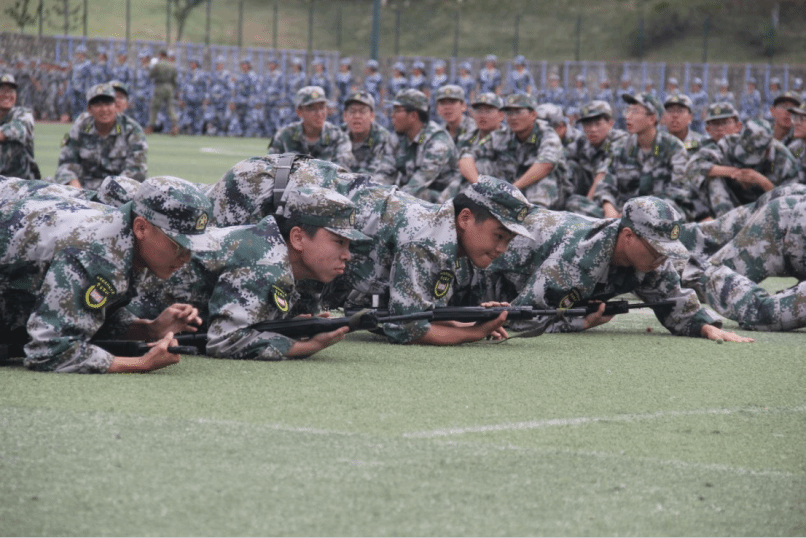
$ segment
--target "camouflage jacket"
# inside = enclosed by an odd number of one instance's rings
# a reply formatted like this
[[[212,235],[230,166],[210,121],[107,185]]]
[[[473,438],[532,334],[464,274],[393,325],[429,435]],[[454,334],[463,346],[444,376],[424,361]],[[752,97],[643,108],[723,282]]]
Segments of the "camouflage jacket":
[[[81,114],[63,140],[54,182],[64,184],[77,179],[84,188],[96,189],[107,175],[123,175],[142,182],[146,178],[147,168],[147,153],[148,147],[145,135],[139,124],[126,115],[118,114],[115,125],[107,136],[100,136],[96,130],[93,118],[88,114]]]
[[[396,174],[393,140],[391,133],[373,121],[367,140],[360,143],[351,142],[355,164],[350,168],[352,172],[370,174],[376,182],[390,184],[394,182]]]
[[[669,260],[654,271],[643,273],[630,268],[610,266],[620,226],[620,219],[593,219],[564,212],[553,212],[537,208],[532,210],[524,223],[533,233],[532,240],[517,236],[503,255],[495,260],[483,274],[480,296],[488,300],[509,301],[514,305],[532,305],[542,308],[569,308],[592,299],[605,300],[631,291],[644,301],[677,300],[676,307],[654,310],[658,319],[673,335],[700,336],[701,326],[716,322],[701,306],[694,291],[681,288],[680,277]],[[571,321],[562,320],[550,325],[549,332],[580,331],[584,320],[577,318]]]
[[[652,195],[673,203],[684,214],[689,206],[685,177],[685,169],[688,155],[682,142],[668,133],[658,130],[649,153],[642,151],[638,145],[636,134],[630,135],[618,145],[608,161],[607,171],[604,178],[598,185],[594,195],[595,199],[600,205],[608,201],[619,211],[629,199],[639,196]]]
[[[174,90],[177,85],[178,72],[174,64],[171,62],[160,60],[151,69],[148,77],[154,81],[155,86],[164,85],[170,85]]]
[[[250,327],[258,322],[285,318],[299,298],[292,272],[286,245],[273,218],[268,216],[255,225],[213,228],[208,233],[220,243],[222,249],[212,252],[194,252],[191,260],[167,280],[161,280],[150,274],[137,282],[137,295],[127,308],[139,318],[152,319],[173,303],[188,303],[198,308],[200,317],[205,321],[208,336],[206,354],[215,357],[238,359],[281,360],[293,344],[293,340],[279,334],[254,330]]]
[[[53,196],[63,198],[76,198],[87,201],[97,201],[97,192],[92,190],[81,189],[65,185],[56,184],[41,180],[27,180],[10,177],[0,176],[0,200],[3,204],[9,201],[17,201],[34,196]]]
[[[587,195],[594,178],[597,174],[606,172],[608,160],[618,143],[623,141],[628,135],[626,131],[613,128],[599,146],[595,147],[588,141],[587,137],[578,138],[566,147],[565,154],[570,169],[573,170],[574,176],[573,180],[576,194]]]
[[[352,147],[348,136],[336,126],[329,122],[325,122],[319,139],[313,143],[309,142],[304,135],[302,122],[298,121],[284,127],[279,130],[269,144],[268,154],[285,153],[297,153],[310,155],[315,158],[333,162],[349,169],[355,166],[355,159],[352,152]]]
[[[452,138],[456,146],[458,151],[460,141],[467,138],[468,135],[473,132],[477,129],[475,122],[472,118],[467,115],[462,115],[462,118],[456,136]],[[447,132],[447,127],[443,126]]]
[[[389,295],[389,309],[396,314],[408,314],[428,310],[438,306],[447,306],[466,261],[459,261],[453,202],[449,201],[440,206],[428,203],[396,189],[382,186],[357,190],[351,198],[356,205],[356,228],[373,239],[369,242],[351,244],[352,259],[348,262],[345,277],[353,289],[362,294]],[[417,340],[428,332],[430,325],[426,320],[402,324],[384,324],[384,331],[391,343],[405,343]]]
[[[50,197],[35,197],[7,203],[0,208],[0,308],[3,327],[14,329],[26,327],[30,340],[25,347],[25,365],[32,369],[61,372],[100,373],[106,372],[113,360],[113,355],[89,343],[91,339],[111,317],[126,316],[123,307],[132,296],[134,240],[130,203],[117,209],[74,199]]]
[[[0,122],[0,132],[6,138],[0,142],[0,175],[29,179],[39,179],[39,170],[34,160],[34,118],[31,110],[20,107],[13,107]]]
[[[794,139],[787,147],[787,148],[796,160],[799,166],[800,174],[800,183],[806,183],[806,142],[802,139]]]
[[[394,136],[394,151],[397,173],[396,185],[403,191],[430,202],[449,199],[457,193],[461,177],[457,169],[457,154],[455,145],[449,134],[435,122],[429,121],[412,141],[405,135],[398,134]]]
[[[276,210],[274,202],[275,171],[280,155],[268,155],[261,157],[255,157],[239,162],[218,181],[207,189],[206,193],[213,206],[213,224],[220,227],[250,224],[256,224],[266,216],[275,214]],[[371,183],[369,176],[351,173],[334,163],[302,155],[294,157],[286,189],[292,190],[304,185],[313,185],[334,190],[345,196],[349,196],[353,191]]]

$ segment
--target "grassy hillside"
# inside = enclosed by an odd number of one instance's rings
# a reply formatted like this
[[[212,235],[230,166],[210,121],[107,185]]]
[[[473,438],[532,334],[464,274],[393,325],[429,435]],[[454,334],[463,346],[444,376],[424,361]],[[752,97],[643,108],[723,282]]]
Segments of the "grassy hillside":
[[[719,3],[691,0],[684,2],[662,2],[658,0],[601,0],[592,2],[548,0],[464,0],[442,1],[419,0],[391,1],[382,9],[381,56],[399,55],[448,56],[454,55],[479,57],[492,52],[507,59],[517,52],[533,59],[602,61],[634,60],[686,62],[720,62],[801,63],[806,37],[803,31],[804,11],[797,1],[781,1],[780,26],[776,34],[769,33],[769,16],[762,3],[729,2]],[[365,55],[369,53],[372,0],[244,0],[243,46],[307,49],[309,42],[309,17],[313,6],[313,50],[341,50],[344,54]],[[86,27],[89,36],[126,37],[126,3],[119,0],[86,0],[90,11]],[[164,40],[166,33],[165,0],[138,0],[132,3],[131,39]],[[212,0],[210,38],[212,44],[238,45],[239,0]],[[183,40],[204,43],[206,34],[206,3],[202,2],[187,19]],[[62,22],[52,14],[43,29],[46,34],[62,33]],[[1,31],[16,31],[12,18],[3,16],[0,20]],[[82,28],[79,18],[70,33],[81,36]],[[774,56],[765,55],[765,47],[776,46]],[[28,34],[38,32],[36,23],[27,27]],[[171,23],[173,40],[178,26],[174,19]]]

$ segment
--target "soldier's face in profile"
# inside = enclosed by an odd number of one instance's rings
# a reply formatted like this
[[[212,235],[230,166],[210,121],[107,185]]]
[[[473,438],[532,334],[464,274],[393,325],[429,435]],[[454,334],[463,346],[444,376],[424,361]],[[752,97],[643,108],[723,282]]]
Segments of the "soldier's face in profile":
[[[593,118],[582,120],[582,125],[583,131],[589,142],[595,147],[600,146],[612,129],[615,120],[610,119],[603,115]]]
[[[17,98],[17,92],[15,88],[8,84],[2,84],[0,87],[0,111],[5,115],[9,110],[15,106]]]
[[[790,129],[792,125],[791,116],[787,108],[795,107],[799,104],[792,101],[785,100],[781,101],[770,109],[772,115],[775,121],[775,124],[780,127],[786,129]]]
[[[298,237],[302,262],[311,278],[327,284],[344,273],[347,262],[352,258],[349,250],[350,240],[322,228],[318,228],[313,238],[304,233]]]
[[[437,113],[445,122],[450,124],[461,121],[462,116],[466,108],[464,101],[455,99],[440,99],[437,103]]]
[[[791,117],[794,128],[794,137],[802,139],[806,138],[806,115],[794,113],[791,113]]]
[[[321,129],[326,121],[327,115],[327,105],[323,102],[301,106],[297,108],[297,113],[304,125],[313,129]]]
[[[116,89],[115,92],[116,96],[115,101],[116,109],[118,113],[125,113],[129,106],[129,101],[128,96],[125,92]]]
[[[493,217],[480,222],[476,220],[469,209],[464,208],[457,217],[457,235],[460,245],[460,254],[464,254],[474,266],[483,269],[487,267],[498,257],[504,253],[515,234],[504,227],[502,223]]]
[[[191,259],[191,251],[179,245],[159,228],[151,224],[142,217],[137,216],[133,224],[136,241],[136,250],[135,254],[136,264],[146,267],[159,278],[164,280],[168,278]]]
[[[626,114],[626,130],[632,134],[640,134],[655,126],[656,122],[655,115],[650,113],[645,107],[639,104],[629,105]]]

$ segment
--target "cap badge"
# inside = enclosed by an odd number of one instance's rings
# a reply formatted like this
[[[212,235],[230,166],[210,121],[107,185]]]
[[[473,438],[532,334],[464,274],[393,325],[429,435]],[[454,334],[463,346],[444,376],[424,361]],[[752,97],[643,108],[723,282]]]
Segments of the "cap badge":
[[[196,221],[195,228],[198,231],[203,231],[206,227],[208,223],[209,219],[206,213],[202,213],[198,218]]]
[[[441,298],[445,296],[448,292],[453,281],[455,277],[454,273],[447,270],[443,270],[438,274],[437,281],[434,288],[434,296],[437,298]]]
[[[351,211],[349,218],[349,222],[350,226],[355,226],[356,218],[356,213],[354,209],[353,211]]]
[[[518,222],[523,222],[526,217],[528,213],[528,208],[524,207],[518,212],[518,213],[516,218]]]
[[[318,92],[314,91],[311,94],[311,98],[314,99],[320,98]]]
[[[672,228],[669,236],[671,240],[676,240],[679,238],[680,234],[680,228],[679,224],[675,224]]]

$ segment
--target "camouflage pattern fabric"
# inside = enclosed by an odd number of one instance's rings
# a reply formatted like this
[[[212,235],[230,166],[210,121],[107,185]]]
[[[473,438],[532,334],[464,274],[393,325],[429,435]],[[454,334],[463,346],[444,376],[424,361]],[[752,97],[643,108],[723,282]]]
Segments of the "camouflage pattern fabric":
[[[254,225],[211,229],[208,233],[221,244],[221,250],[212,252],[194,252],[191,260],[167,280],[163,281],[150,274],[136,283],[138,294],[127,308],[138,318],[152,319],[173,303],[185,303],[195,305],[204,321],[208,336],[206,352],[209,356],[234,359],[275,360],[284,359],[294,340],[278,334],[258,331],[250,328],[254,323],[286,318],[299,297],[290,264],[286,245],[273,218],[268,216]]]
[[[149,111],[149,125],[154,126],[157,114],[163,107],[166,107],[169,119],[173,125],[177,125],[177,119],[174,107],[174,95],[176,91],[178,73],[176,68],[173,63],[163,60],[161,60],[152,67],[149,73],[149,78],[153,80],[154,86],[152,98]]]
[[[221,227],[248,224],[256,224],[266,216],[274,214],[277,209],[274,204],[274,185],[275,169],[281,156],[275,155],[249,158],[238,163],[217,182],[209,187],[206,193],[213,206],[213,224]],[[305,185],[313,185],[334,190],[340,194],[349,197],[355,190],[373,183],[368,175],[350,173],[345,169],[330,162],[298,155],[293,162],[286,189],[293,190]]]
[[[500,70],[495,67],[491,68],[483,67],[478,74],[478,88],[479,93],[496,92],[500,87],[502,83],[502,78]]]
[[[14,106],[0,121],[0,133],[6,138],[0,142],[0,175],[28,179],[39,179],[39,170],[34,160],[34,118],[31,110]]]
[[[625,131],[613,128],[598,147],[593,146],[586,137],[576,139],[569,145],[565,146],[565,155],[570,168],[574,171],[573,181],[575,194],[586,196],[592,184],[594,178],[597,174],[606,172],[608,159],[618,143],[626,139],[629,134]]]
[[[325,122],[319,139],[313,143],[309,142],[303,134],[302,122],[298,121],[279,129],[269,145],[268,154],[295,153],[306,154],[318,159],[330,161],[349,169],[355,166],[355,159],[352,152],[352,148],[348,135],[330,122]]]
[[[376,182],[384,184],[392,184],[396,176],[394,149],[394,137],[385,129],[373,121],[367,140],[358,144],[351,142],[355,164],[350,167],[351,172],[369,174]]]
[[[93,118],[87,113],[77,119],[63,141],[54,182],[65,184],[73,180],[78,180],[84,188],[96,190],[105,177],[112,175],[123,175],[142,182],[146,178],[147,168],[147,144],[144,132],[140,126],[125,115],[119,114],[111,132],[105,136],[100,136],[96,130]]]
[[[531,305],[544,308],[570,308],[591,299],[605,300],[631,291],[644,301],[676,300],[677,304],[672,308],[662,307],[654,309],[658,320],[674,335],[699,336],[702,325],[718,323],[700,304],[694,291],[682,288],[678,274],[670,260],[649,273],[638,272],[631,268],[610,266],[620,226],[620,219],[595,219],[563,212],[555,212],[537,208],[532,210],[523,224],[533,233],[532,240],[517,236],[503,255],[495,260],[477,279],[478,296],[486,300],[508,301],[515,305]],[[582,318],[557,321],[549,326],[548,332],[565,332],[582,330]],[[518,324],[516,328],[532,328],[527,324]]]
[[[75,198],[88,201],[98,201],[96,191],[81,189],[66,185],[55,184],[42,180],[30,180],[0,176],[0,200],[4,203],[11,201],[17,201],[36,196],[53,196],[63,198]]]
[[[404,192],[430,202],[446,201],[457,193],[462,178],[457,169],[457,154],[455,145],[450,135],[435,122],[429,121],[412,141],[405,135],[396,134],[394,138],[394,151],[397,173],[396,185]]]
[[[794,139],[787,147],[787,148],[796,160],[800,173],[800,183],[806,183],[806,142],[802,139]]]
[[[687,160],[687,154],[682,142],[668,133],[658,130],[649,152],[643,152],[638,145],[637,135],[631,134],[619,144],[609,160],[607,171],[603,180],[598,184],[594,197],[599,205],[609,201],[619,212],[628,200],[637,196],[652,195],[673,203],[680,212],[689,215],[688,191],[685,181],[685,168]]]
[[[30,340],[25,347],[25,366],[37,370],[64,372],[105,373],[115,357],[88,342],[109,318],[125,312],[119,308],[127,303],[132,294],[134,240],[130,205],[117,209],[78,200],[46,197],[33,197],[21,201],[7,202],[0,208],[0,301],[1,329],[12,332],[26,326]]]

